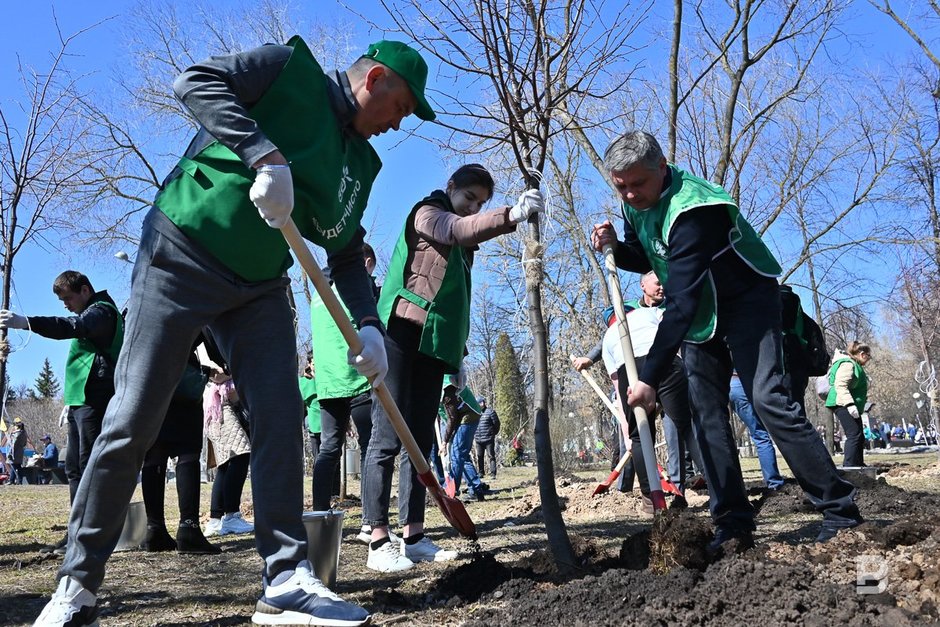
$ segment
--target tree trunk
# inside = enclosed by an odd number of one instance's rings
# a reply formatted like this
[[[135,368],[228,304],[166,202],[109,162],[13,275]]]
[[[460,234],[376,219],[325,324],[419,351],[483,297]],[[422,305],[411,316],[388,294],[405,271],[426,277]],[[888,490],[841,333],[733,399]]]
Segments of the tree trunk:
[[[541,301],[542,263],[542,247],[540,242],[539,219],[536,214],[529,220],[529,238],[526,243],[524,271],[525,271],[529,324],[533,339],[535,428],[534,436],[540,499],[550,550],[560,571],[567,572],[576,566],[576,558],[568,536],[556,490],[548,408],[548,360],[547,339]]]

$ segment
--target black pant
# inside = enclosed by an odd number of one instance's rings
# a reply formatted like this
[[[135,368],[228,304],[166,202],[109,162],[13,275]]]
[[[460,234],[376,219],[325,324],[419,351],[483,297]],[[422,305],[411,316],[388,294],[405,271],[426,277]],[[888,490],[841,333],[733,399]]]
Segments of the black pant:
[[[65,471],[69,483],[70,503],[74,500],[81,478],[90,456],[94,444],[101,432],[102,422],[106,407],[82,405],[70,407],[67,414],[68,430],[68,443],[65,461]]]
[[[372,431],[372,408],[371,393],[367,392],[353,397],[324,399],[319,401],[321,410],[321,440],[313,471],[313,482],[312,493],[314,511],[321,511],[329,509],[333,485],[338,478],[337,472],[349,422],[351,418],[357,430],[361,467],[365,465],[365,457]]]
[[[229,459],[217,467],[211,494],[210,509],[210,517],[215,518],[220,518],[225,514],[239,512],[243,488],[247,477],[250,459],[250,454],[245,453]]]
[[[489,455],[489,474],[491,479],[496,479],[497,467],[495,452],[495,439],[483,442],[474,441],[476,451],[477,465],[480,472],[484,472],[484,464],[487,454]]]
[[[692,413],[689,402],[688,384],[684,368],[680,359],[676,357],[669,372],[662,380],[656,390],[658,398],[663,407],[663,411],[671,418],[681,433],[691,429]],[[646,452],[642,450],[639,433],[634,413],[628,409],[628,421],[630,437],[632,441],[631,456],[642,493],[648,495],[651,491],[644,461]],[[618,368],[618,392],[621,399],[627,399],[627,390],[630,383],[627,378],[625,365]],[[655,419],[651,414],[649,418],[650,436],[654,439],[656,434]],[[685,459],[685,443],[680,439],[679,444],[678,459]],[[680,484],[685,485],[685,464],[680,464]],[[646,357],[636,357],[638,371],[642,369]],[[656,452],[650,452],[654,457]]]
[[[385,341],[389,368],[385,382],[413,435],[423,457],[428,459],[435,436],[433,427],[441,397],[443,379],[448,366],[443,362],[418,351],[422,327],[392,316]],[[401,444],[381,403],[374,403],[372,411],[373,429],[366,457],[362,483],[363,523],[372,526],[388,526],[392,479],[396,460],[401,452],[399,483],[399,521],[401,525],[424,522],[425,514],[426,488],[421,484],[405,451],[401,451]]]
[[[864,465],[864,433],[861,420],[860,418],[855,418],[851,415],[846,407],[841,406],[833,407],[833,412],[841,425],[845,436],[844,456],[843,463],[844,466],[860,466]]]
[[[827,524],[836,527],[856,524],[861,517],[854,502],[855,487],[839,477],[829,452],[798,404],[793,400],[783,372],[781,306],[776,282],[768,278],[736,298],[719,299],[717,327],[713,339],[701,344],[683,343],[683,356],[689,379],[690,398],[695,405],[696,433],[702,453],[709,490],[711,514],[716,523],[723,526],[754,529],[753,510],[748,501],[741,473],[738,452],[730,423],[729,392],[732,369],[736,369],[746,394],[804,491],[824,517]]]

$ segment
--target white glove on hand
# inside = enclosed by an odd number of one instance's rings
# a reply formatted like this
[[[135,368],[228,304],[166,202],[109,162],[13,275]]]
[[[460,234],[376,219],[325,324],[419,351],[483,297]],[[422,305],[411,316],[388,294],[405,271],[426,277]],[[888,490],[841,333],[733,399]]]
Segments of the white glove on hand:
[[[17,329],[26,330],[29,328],[26,317],[15,313],[13,311],[2,309],[4,310],[0,310],[0,328]]]
[[[376,328],[372,326],[365,326],[359,331],[358,336],[363,347],[360,355],[354,355],[348,350],[348,364],[352,366],[363,376],[370,379],[373,388],[378,387],[384,379],[388,371],[387,357],[382,333]]]
[[[257,169],[255,180],[250,189],[249,196],[254,205],[258,208],[260,215],[271,228],[280,228],[285,225],[290,217],[294,203],[294,192],[290,167],[286,165],[264,165]]]
[[[544,211],[544,200],[540,191],[532,189],[521,194],[517,202],[512,208],[509,213],[509,220],[515,224],[521,223],[534,214]]]
[[[858,410],[856,406],[854,404],[852,405],[847,406],[847,409],[851,416],[855,419],[860,419],[860,415]]]
[[[468,376],[465,366],[462,363],[460,367],[453,379],[457,390],[459,393],[461,391],[467,386]]]

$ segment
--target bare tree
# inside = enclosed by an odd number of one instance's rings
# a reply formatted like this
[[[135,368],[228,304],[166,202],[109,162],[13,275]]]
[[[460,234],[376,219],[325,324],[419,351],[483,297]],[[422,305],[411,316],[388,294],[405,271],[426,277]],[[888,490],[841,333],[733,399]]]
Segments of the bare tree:
[[[940,19],[940,4],[935,0],[930,0],[926,3],[911,3],[922,10],[918,13],[904,18],[894,10],[889,0],[869,0],[870,4],[893,20],[918,46],[932,65],[934,70],[934,85],[932,89],[933,98],[940,98],[940,79],[936,79],[940,74],[940,59],[931,44],[925,40],[926,35],[920,29],[920,22],[934,21]],[[916,20],[918,24],[912,24],[912,20]]]
[[[74,74],[68,66],[69,47],[80,37],[99,24],[95,24],[69,35],[64,35],[53,15],[59,46],[51,54],[47,66],[41,70],[29,67],[21,61],[19,67],[23,100],[0,103],[0,271],[2,275],[2,308],[9,308],[17,255],[28,245],[53,247],[48,236],[65,228],[67,212],[85,210],[77,201],[89,179],[89,169],[96,158],[82,149],[90,128],[81,114],[82,76]],[[0,382],[6,382],[7,330],[0,331]],[[4,390],[0,383],[0,398]]]
[[[470,151],[506,153],[528,188],[538,188],[549,174],[546,167],[555,137],[566,131],[566,121],[577,117],[590,101],[613,94],[629,77],[629,71],[610,81],[611,73],[623,67],[630,50],[627,40],[638,22],[632,18],[606,25],[600,9],[603,3],[584,0],[561,0],[537,2],[532,0],[475,0],[461,5],[439,0],[430,3],[411,0],[401,3],[382,0],[397,29],[440,61],[445,75],[462,87],[438,92],[441,126],[471,141]],[[544,264],[542,236],[537,219],[531,220],[523,258],[534,368],[535,433],[540,493],[550,547],[558,567],[570,570],[575,559],[561,514],[555,487],[549,424],[548,329],[541,304]],[[468,90],[478,90],[479,98],[467,98]]]

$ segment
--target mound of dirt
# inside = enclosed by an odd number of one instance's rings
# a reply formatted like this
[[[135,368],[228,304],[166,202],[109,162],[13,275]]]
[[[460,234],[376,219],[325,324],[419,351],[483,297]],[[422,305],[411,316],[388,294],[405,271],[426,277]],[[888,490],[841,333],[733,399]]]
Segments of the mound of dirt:
[[[896,607],[890,595],[873,600],[856,593],[853,586],[832,584],[816,577],[811,565],[803,563],[787,564],[767,563],[746,555],[730,557],[711,566],[704,573],[679,567],[664,575],[619,569],[607,571],[598,577],[591,576],[553,588],[529,588],[522,593],[517,587],[501,588],[500,606],[475,613],[468,625],[481,626],[492,624],[540,625],[548,624],[635,625],[739,625],[743,623],[827,625],[837,624],[906,626],[920,622],[912,612]]]

